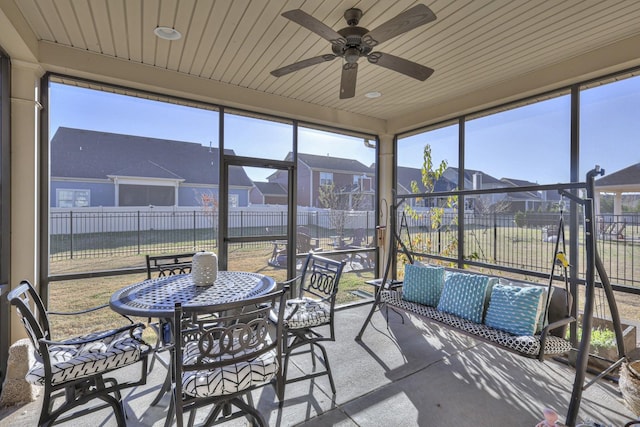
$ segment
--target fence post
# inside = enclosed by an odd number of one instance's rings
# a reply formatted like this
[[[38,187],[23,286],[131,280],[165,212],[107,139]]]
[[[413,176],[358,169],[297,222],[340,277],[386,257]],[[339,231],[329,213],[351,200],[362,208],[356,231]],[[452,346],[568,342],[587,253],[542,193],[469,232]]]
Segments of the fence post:
[[[493,213],[494,219],[494,228],[493,232],[494,242],[493,247],[494,257],[493,255],[494,262],[497,262],[497,238],[498,234],[497,225],[497,213],[495,212]]]
[[[193,215],[193,240],[194,246],[193,244],[194,250],[195,250],[197,246],[196,225],[197,227],[196,220],[196,211],[194,208]]]
[[[138,256],[141,252],[141,223],[140,212],[138,209],[137,214],[137,250]]]
[[[73,211],[70,211],[70,216],[69,214],[70,222],[70,258],[73,259]]]
[[[244,227],[244,212],[242,209],[240,212],[240,237],[243,237],[244,235],[243,231]],[[241,248],[244,248],[244,244],[243,241],[241,244]]]

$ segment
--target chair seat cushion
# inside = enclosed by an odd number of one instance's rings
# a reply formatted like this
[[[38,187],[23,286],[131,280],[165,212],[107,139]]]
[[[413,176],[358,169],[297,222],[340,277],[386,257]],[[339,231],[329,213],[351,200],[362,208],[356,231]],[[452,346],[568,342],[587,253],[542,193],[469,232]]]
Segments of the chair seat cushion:
[[[251,360],[241,361],[220,367],[208,370],[185,371],[182,376],[182,387],[185,394],[196,397],[204,397],[228,395],[270,382],[277,374],[279,365],[276,350],[271,350]],[[202,353],[197,342],[188,342],[183,349],[183,363],[185,367],[194,362]],[[197,363],[213,362],[217,360],[206,356]],[[243,351],[236,353],[236,357],[242,357]],[[231,357],[227,353],[224,357]]]
[[[381,302],[404,310],[447,325],[514,351],[520,354],[530,357],[536,357],[540,351],[540,334],[532,335],[516,335],[465,319],[456,315],[440,311],[436,308],[408,301],[402,298],[402,292],[394,290],[383,290],[381,294]],[[571,350],[571,343],[565,339],[552,335],[547,335],[543,351],[543,355],[552,355],[565,354]]]
[[[109,336],[103,339],[84,344],[68,344],[62,343],[49,346],[49,354],[52,372],[51,384],[55,385],[91,376],[95,374],[109,371],[132,364],[140,360],[142,355],[148,351],[149,347],[137,338],[132,337],[128,330]],[[40,356],[36,354],[36,361],[26,374],[25,379],[32,384],[45,385],[46,380],[45,375],[44,365]],[[98,334],[103,335],[104,331],[79,337],[73,340],[90,340]],[[137,330],[138,338],[141,332]]]
[[[287,300],[285,310],[284,319],[284,327],[290,329],[299,329],[313,327],[323,325],[329,323],[331,319],[331,309],[330,304],[307,297],[302,298]]]

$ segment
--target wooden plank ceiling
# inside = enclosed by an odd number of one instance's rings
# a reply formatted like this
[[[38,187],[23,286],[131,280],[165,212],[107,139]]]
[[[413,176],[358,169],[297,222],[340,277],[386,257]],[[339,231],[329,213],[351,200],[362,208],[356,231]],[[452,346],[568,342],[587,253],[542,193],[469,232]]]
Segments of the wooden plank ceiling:
[[[364,12],[359,26],[372,29],[420,2],[405,0],[339,0],[333,1],[295,0],[14,0],[16,5],[39,40],[97,53],[322,106],[388,120],[435,105],[557,63],[640,33],[640,1],[624,0],[564,0],[429,0],[425,3],[437,16],[436,20],[381,44],[375,49],[401,57],[435,69],[435,73],[423,83],[360,59],[356,95],[353,99],[339,100],[341,59],[326,62],[278,78],[271,76],[270,71],[297,61],[331,52],[330,43],[316,34],[281,16],[282,12],[299,8],[336,30],[347,26],[343,16],[346,9],[357,7]],[[174,27],[184,35],[179,41],[168,41],[155,38],[153,31],[158,26]],[[368,99],[363,94],[373,91],[382,92],[381,98]]]

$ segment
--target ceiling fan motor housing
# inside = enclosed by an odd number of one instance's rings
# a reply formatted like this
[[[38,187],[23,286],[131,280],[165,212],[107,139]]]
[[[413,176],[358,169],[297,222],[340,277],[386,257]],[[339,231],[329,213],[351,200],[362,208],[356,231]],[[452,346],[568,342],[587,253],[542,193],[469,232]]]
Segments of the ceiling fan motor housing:
[[[369,32],[369,30],[365,28],[357,26],[351,26],[338,30],[338,33],[344,38],[345,42],[344,44],[336,44],[332,45],[332,50],[335,55],[345,58],[350,63],[356,62],[359,57],[367,56],[373,48],[362,42],[362,36]],[[357,52],[357,58],[355,55]]]

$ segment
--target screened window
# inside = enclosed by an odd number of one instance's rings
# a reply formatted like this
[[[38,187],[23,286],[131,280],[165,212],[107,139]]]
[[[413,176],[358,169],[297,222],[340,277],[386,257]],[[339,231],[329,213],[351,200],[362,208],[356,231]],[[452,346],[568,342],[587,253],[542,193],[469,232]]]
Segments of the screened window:
[[[175,205],[175,188],[156,186],[132,185],[125,185],[119,185],[119,206],[171,206]]]

